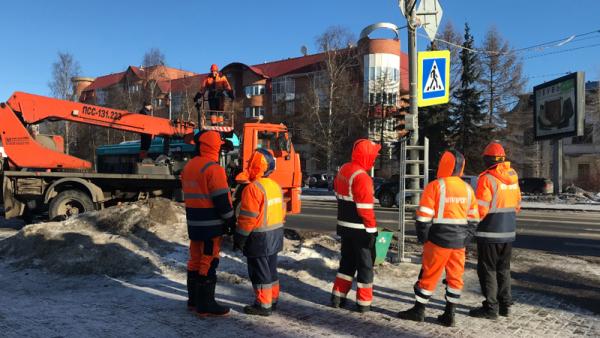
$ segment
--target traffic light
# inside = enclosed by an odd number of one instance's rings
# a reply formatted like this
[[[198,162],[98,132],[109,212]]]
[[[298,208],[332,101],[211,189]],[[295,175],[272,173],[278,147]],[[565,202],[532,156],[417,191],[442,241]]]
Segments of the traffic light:
[[[410,118],[410,115],[407,115],[409,110],[409,98],[405,95],[400,97],[400,106],[398,110],[396,115],[398,124],[396,125],[396,129],[398,137],[399,138],[405,137],[410,131],[412,127],[412,118],[409,122],[406,118]]]

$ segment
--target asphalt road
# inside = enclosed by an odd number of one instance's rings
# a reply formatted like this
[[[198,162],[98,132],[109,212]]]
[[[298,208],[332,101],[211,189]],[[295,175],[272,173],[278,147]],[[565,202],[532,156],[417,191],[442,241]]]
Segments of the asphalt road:
[[[518,216],[517,240],[513,246],[518,247],[569,255],[600,256],[600,213],[588,212],[534,210],[523,210]],[[294,229],[307,230],[321,232],[335,232],[337,211],[335,202],[323,201],[305,201],[302,206],[302,213],[298,215],[289,215],[287,221],[287,226]],[[390,208],[376,208],[376,214],[378,225],[390,229],[398,229],[398,211]],[[407,223],[407,235],[415,236],[414,223]]]

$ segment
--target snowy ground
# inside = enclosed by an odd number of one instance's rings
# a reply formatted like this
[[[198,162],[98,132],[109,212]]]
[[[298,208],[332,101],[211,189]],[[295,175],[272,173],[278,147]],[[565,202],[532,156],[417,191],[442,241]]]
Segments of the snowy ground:
[[[288,337],[355,336],[359,337],[420,336],[596,336],[600,336],[600,259],[596,257],[560,257],[534,251],[516,250],[513,269],[515,305],[513,317],[491,321],[467,317],[466,312],[481,301],[472,256],[467,263],[465,295],[459,310],[457,328],[444,328],[433,321],[443,308],[443,290],[438,289],[429,308],[425,324],[395,319],[396,312],[410,307],[413,301],[412,286],[418,274],[419,265],[404,263],[399,266],[387,263],[376,268],[374,311],[361,316],[350,306],[346,309],[333,309],[327,306],[338,259],[339,245],[336,239],[325,235],[289,233],[280,261],[282,296],[278,310],[272,317],[250,317],[241,313],[242,306],[252,301],[252,292],[242,255],[231,251],[231,242],[225,242],[219,272],[218,299],[234,309],[229,318],[199,319],[185,309],[185,267],[187,250],[181,209],[158,203],[152,205],[125,206],[88,216],[78,221],[27,226],[20,232],[10,228],[0,230],[0,306],[0,337],[105,337],[109,336],[180,337],[202,336],[207,337]],[[577,297],[588,301],[588,306],[572,300]],[[410,245],[408,250],[417,253],[419,246]]]

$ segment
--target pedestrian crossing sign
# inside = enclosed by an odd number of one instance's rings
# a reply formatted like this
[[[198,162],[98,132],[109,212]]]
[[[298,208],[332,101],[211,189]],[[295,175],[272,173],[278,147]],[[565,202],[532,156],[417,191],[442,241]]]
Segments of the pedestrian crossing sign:
[[[428,106],[447,103],[449,99],[450,59],[450,53],[447,49],[442,51],[427,51],[418,53],[418,91],[417,99],[419,107],[423,107]]]

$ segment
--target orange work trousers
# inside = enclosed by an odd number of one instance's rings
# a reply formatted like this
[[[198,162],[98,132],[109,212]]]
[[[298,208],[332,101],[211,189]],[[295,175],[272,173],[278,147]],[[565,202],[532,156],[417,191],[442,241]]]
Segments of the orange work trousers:
[[[446,272],[445,285],[446,283],[446,299],[448,302],[457,303],[460,298],[461,292],[464,285],[463,278],[465,259],[465,248],[447,248],[441,247],[429,241],[424,244],[422,259],[422,266],[418,281],[415,285],[415,290],[416,300],[422,303],[427,303],[432,295],[441,276],[444,271]]]
[[[219,262],[219,256],[222,237],[218,236],[206,241],[196,241],[192,240],[190,241],[189,258],[187,268],[190,271],[197,271],[200,276],[216,277],[216,272]]]

